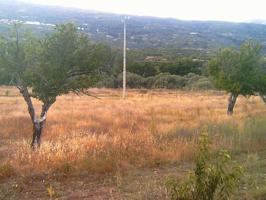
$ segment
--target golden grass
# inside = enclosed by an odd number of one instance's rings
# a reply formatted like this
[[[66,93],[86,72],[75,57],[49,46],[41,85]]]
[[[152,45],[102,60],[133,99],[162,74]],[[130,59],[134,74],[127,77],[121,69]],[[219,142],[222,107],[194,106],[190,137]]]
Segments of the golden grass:
[[[7,164],[13,166],[16,172],[22,174],[60,171],[64,171],[66,166],[70,166],[74,169],[87,170],[94,172],[110,172],[118,169],[127,169],[139,167],[147,167],[170,163],[174,163],[184,160],[191,160],[195,155],[195,145],[197,138],[192,135],[199,132],[206,123],[219,124],[233,120],[240,128],[243,124],[245,118],[252,116],[266,115],[265,105],[257,96],[249,99],[239,98],[235,110],[235,114],[232,118],[226,115],[227,97],[226,93],[214,92],[156,91],[146,91],[130,90],[126,100],[121,99],[121,91],[117,90],[95,89],[90,90],[100,99],[86,96],[76,96],[72,94],[60,97],[48,113],[48,119],[43,136],[41,149],[33,152],[29,147],[32,129],[26,105],[14,88],[2,87],[0,91],[0,163]],[[40,112],[40,103],[34,100],[34,103]]]

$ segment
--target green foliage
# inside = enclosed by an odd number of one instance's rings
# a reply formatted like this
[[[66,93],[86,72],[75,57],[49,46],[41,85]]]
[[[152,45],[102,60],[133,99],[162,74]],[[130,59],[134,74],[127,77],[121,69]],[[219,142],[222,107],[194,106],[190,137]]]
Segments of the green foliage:
[[[186,81],[184,77],[176,75],[164,74],[166,75],[161,75],[157,76],[156,80],[154,82],[152,87],[155,88],[175,89],[180,89],[184,87],[185,85],[185,81]]]
[[[15,30],[12,30],[12,31],[9,38],[6,37],[1,35],[0,42],[0,83],[3,84],[9,84],[9,83],[14,81],[15,76],[21,73],[25,70],[25,66],[28,61],[25,50],[27,46],[26,42],[22,40],[20,44],[17,43],[16,39],[19,39],[20,35],[16,34],[19,25],[15,24]],[[20,46],[20,48],[17,47]]]
[[[213,79],[215,85],[219,88],[227,91],[233,94],[241,94],[245,96],[252,95],[260,91],[265,90],[265,83],[263,86],[262,81],[265,77],[265,71],[263,74],[262,71],[262,58],[260,53],[261,51],[261,47],[259,44],[251,42],[245,42],[241,47],[239,51],[232,49],[224,49],[220,50],[216,57],[211,60],[208,65],[208,70],[210,75]],[[260,75],[261,73],[264,75]]]
[[[164,74],[160,74],[158,75],[145,78],[144,83],[144,87],[150,89],[152,89],[155,81],[156,81],[158,77],[162,76]]]
[[[206,77],[191,73],[189,73],[189,74],[185,76],[186,80],[186,84],[185,88],[187,89],[194,90],[205,90],[214,89],[213,83]]]
[[[214,89],[214,87],[211,81],[207,78],[204,77],[195,82],[191,84],[188,84],[187,88],[191,90],[209,90]]]
[[[155,76],[146,77],[146,78],[134,73],[127,72],[127,86],[130,88],[138,88],[157,89],[161,88],[170,89],[182,89],[199,90],[203,90],[214,89],[213,85],[210,80],[206,77],[198,75],[191,73],[185,76],[172,75],[168,73],[162,73]],[[97,82],[97,87],[101,87],[112,88],[122,87],[122,73],[121,73],[116,77],[112,75],[108,76],[105,76],[98,84]]]
[[[129,65],[128,70],[128,71],[139,75],[144,77],[155,76],[157,73],[157,67],[155,63],[147,62],[141,62],[137,63],[133,63]]]
[[[127,87],[132,88],[139,88],[143,87],[144,78],[141,76],[133,73],[127,72],[127,79],[126,77],[127,83]],[[123,78],[122,74],[119,74],[118,78],[117,82],[118,80],[118,86],[121,87],[122,87],[122,82]]]
[[[101,44],[91,44],[86,34],[78,31],[74,24],[69,23],[56,26],[55,31],[51,34],[47,35],[39,40],[30,35],[22,37],[19,33],[19,27],[15,24],[15,34],[8,37],[3,37],[0,42],[0,83],[9,83],[17,87],[28,107],[28,111],[33,125],[33,139],[31,145],[33,149],[40,146],[41,137],[48,111],[55,102],[58,96],[71,92],[78,93],[86,93],[87,88],[96,84],[99,79],[100,72],[110,63],[111,57],[110,49],[106,46]],[[38,118],[31,98],[35,98],[42,102],[42,109]]]
[[[262,66],[258,69],[256,77],[254,81],[255,83],[255,90],[266,99],[266,62],[265,58],[264,58],[261,64]],[[266,104],[266,101],[265,102]]]
[[[169,197],[173,200],[212,200],[216,199],[223,200],[229,199],[237,185],[243,172],[242,167],[236,165],[232,162],[229,154],[225,151],[220,151],[213,159],[210,153],[209,148],[210,142],[206,133],[202,133],[200,138],[199,145],[199,151],[196,162],[196,167],[193,173],[190,173],[188,177],[183,181],[181,183],[176,180],[176,178],[171,178],[167,181],[166,185]]]
[[[173,58],[169,61],[160,62],[158,61],[144,61],[132,62],[129,58],[129,62],[128,71],[139,75],[144,77],[148,77],[157,75],[161,73],[168,73],[172,75],[178,75],[183,76],[189,73],[201,74],[201,73],[203,66],[203,61],[186,57],[182,58]]]
[[[96,87],[99,88],[117,88],[118,86],[118,82],[117,77],[116,77],[113,75],[103,75],[102,74],[101,79],[98,83],[97,81]]]
[[[1,49],[0,69],[1,73],[1,82],[10,83],[10,82],[14,85],[21,85],[32,88],[31,96],[45,102],[60,95],[65,94],[71,91],[78,92],[95,84],[99,79],[99,68],[107,65],[110,58],[110,52],[109,47],[101,44],[91,44],[86,34],[78,32],[77,28],[73,24],[69,23],[56,26],[55,31],[41,39],[37,39],[30,35],[19,35],[19,29],[17,26],[15,30],[17,34],[2,38],[0,43]]]
[[[105,47],[101,45],[93,45],[89,43],[89,39],[85,34],[79,33],[73,24],[64,24],[57,27],[55,33],[46,37],[41,43],[41,49],[38,55],[38,61],[35,68],[28,71],[28,85],[32,88],[33,96],[43,101],[49,96],[55,96],[65,94],[71,91],[78,92],[95,84],[98,80],[97,69],[104,63],[103,51],[105,51]]]
[[[180,75],[183,76],[189,73],[201,74],[201,71],[203,66],[203,62],[199,60],[194,60],[191,58],[186,57],[184,58],[179,58],[170,63],[164,63],[160,65],[160,69],[159,69],[161,73],[168,73],[176,75]]]

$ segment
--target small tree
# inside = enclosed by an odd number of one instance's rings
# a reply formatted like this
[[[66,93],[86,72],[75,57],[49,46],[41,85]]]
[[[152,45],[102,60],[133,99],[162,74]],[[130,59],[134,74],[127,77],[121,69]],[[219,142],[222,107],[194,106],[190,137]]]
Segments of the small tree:
[[[265,86],[261,85],[262,80],[258,81],[258,75],[261,70],[262,66],[261,51],[261,47],[259,44],[248,42],[242,45],[239,51],[232,49],[223,49],[218,52],[217,56],[210,61],[208,65],[209,74],[212,76],[215,85],[220,89],[225,90],[231,94],[228,101],[228,109],[227,111],[228,115],[232,115],[235,104],[238,96],[241,95],[248,96],[256,94],[257,92],[261,92],[265,91]]]
[[[207,134],[203,133],[200,137],[198,150],[199,150],[196,161],[195,169],[187,178],[182,181],[178,181],[175,177],[171,177],[167,180],[166,185],[167,190],[170,200],[213,200],[215,199],[220,200],[225,200],[230,199],[239,182],[241,177],[243,174],[243,168],[240,166],[232,162],[231,157],[226,151],[221,151],[216,155],[211,155],[210,150],[210,142]]]
[[[15,34],[7,38],[2,38],[0,43],[1,47],[0,67],[1,75],[5,80],[9,80],[12,85],[16,86],[27,104],[28,110],[33,126],[33,136],[31,144],[32,148],[40,147],[42,133],[48,111],[55,102],[58,96],[72,92],[76,93],[85,92],[85,89],[95,84],[98,78],[98,68],[104,64],[104,46],[100,45],[94,45],[90,44],[87,35],[79,32],[73,24],[64,24],[55,27],[55,32],[41,39],[37,39],[30,36],[22,37],[19,33],[17,24],[15,27]],[[32,97],[42,102],[42,110],[38,118],[32,101]]]

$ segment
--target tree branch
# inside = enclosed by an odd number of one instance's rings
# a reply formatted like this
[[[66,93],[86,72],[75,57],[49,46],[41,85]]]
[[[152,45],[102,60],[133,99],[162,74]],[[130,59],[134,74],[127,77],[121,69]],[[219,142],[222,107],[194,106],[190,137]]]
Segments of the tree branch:
[[[28,107],[28,111],[30,115],[31,119],[33,123],[36,122],[37,118],[36,120],[35,110],[32,102],[31,97],[28,90],[26,86],[20,85],[17,86],[17,87],[22,95],[24,99],[27,104]]]
[[[66,74],[68,74],[67,79],[71,79],[69,80],[74,79],[77,77],[80,77],[82,75],[90,75],[91,74],[92,75],[93,74],[92,71],[80,70],[76,70],[74,71],[70,71]]]

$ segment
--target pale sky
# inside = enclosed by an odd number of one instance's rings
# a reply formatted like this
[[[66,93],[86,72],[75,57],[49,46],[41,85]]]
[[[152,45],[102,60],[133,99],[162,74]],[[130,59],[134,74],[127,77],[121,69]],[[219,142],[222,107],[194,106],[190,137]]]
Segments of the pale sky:
[[[141,15],[148,16],[169,17],[188,20],[211,20],[234,21],[236,22],[247,21],[255,19],[266,19],[266,0],[22,0],[22,1],[62,6],[71,7],[109,12],[123,14]]]

